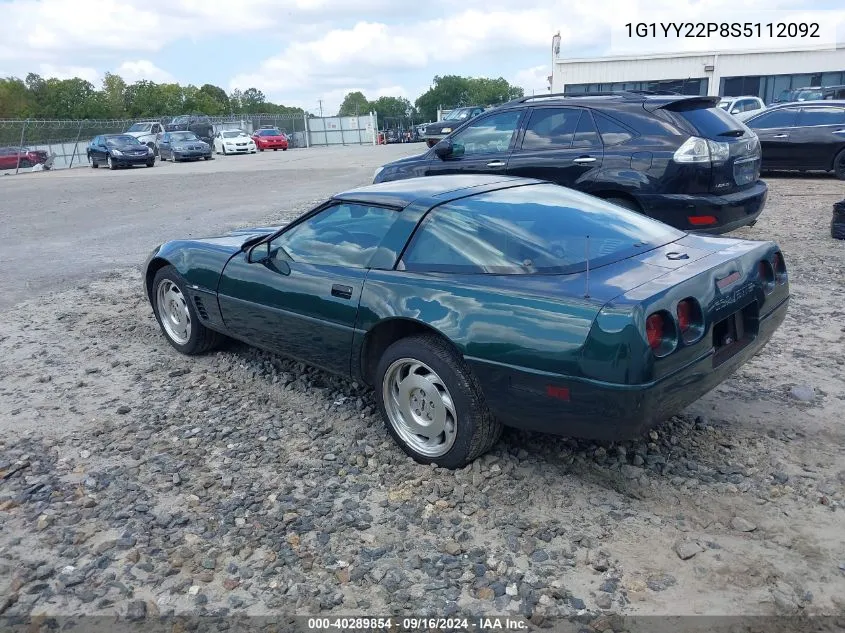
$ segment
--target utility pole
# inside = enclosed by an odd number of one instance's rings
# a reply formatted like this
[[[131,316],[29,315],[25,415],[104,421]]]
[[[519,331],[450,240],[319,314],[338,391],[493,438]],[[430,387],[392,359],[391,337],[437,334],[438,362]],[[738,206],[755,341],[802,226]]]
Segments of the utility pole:
[[[322,99],[319,99],[318,101],[320,109],[320,118],[323,118],[323,114]]]

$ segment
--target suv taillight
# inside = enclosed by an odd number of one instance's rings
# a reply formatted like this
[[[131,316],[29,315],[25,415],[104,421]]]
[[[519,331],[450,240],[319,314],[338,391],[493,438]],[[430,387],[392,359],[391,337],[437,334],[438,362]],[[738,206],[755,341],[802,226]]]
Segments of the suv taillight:
[[[725,161],[730,157],[730,147],[728,143],[709,140],[693,136],[690,136],[675,152],[673,158],[675,162],[682,163],[705,163]]]

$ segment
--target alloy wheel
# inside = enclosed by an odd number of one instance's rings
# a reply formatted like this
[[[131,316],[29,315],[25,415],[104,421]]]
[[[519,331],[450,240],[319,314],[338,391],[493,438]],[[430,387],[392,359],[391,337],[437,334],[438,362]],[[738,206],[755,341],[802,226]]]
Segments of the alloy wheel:
[[[457,434],[457,416],[454,401],[442,378],[427,365],[413,358],[402,358],[393,362],[385,373],[383,381],[383,400],[390,424],[407,445],[422,456],[433,458],[446,454],[453,447]]]

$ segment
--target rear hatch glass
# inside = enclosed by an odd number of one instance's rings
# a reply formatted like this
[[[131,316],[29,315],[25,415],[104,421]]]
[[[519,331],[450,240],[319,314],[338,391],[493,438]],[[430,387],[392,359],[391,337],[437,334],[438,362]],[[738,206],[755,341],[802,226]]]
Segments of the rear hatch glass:
[[[682,129],[693,135],[706,139],[711,142],[711,191],[724,193],[751,186],[759,179],[761,162],[761,150],[756,134],[743,123],[708,100],[691,99],[665,105],[662,110]]]

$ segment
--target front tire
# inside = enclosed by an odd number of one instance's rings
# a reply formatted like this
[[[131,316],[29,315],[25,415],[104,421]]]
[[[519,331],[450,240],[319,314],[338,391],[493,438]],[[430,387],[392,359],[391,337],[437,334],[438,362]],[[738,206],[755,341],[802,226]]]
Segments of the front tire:
[[[114,170],[117,169],[117,165],[111,156],[110,155],[107,159],[107,165],[110,170]]]
[[[146,164],[146,167],[151,168],[155,166],[155,162],[153,159],[152,161],[148,161]]]
[[[388,431],[401,448],[418,463],[433,464],[450,469],[461,468],[489,450],[501,437],[502,425],[491,415],[477,382],[461,355],[443,339],[432,333],[400,339],[387,348],[379,362],[376,372],[376,399]]]
[[[834,173],[837,178],[841,180],[845,180],[845,149],[844,149],[838,153],[834,160]]]
[[[152,286],[152,303],[155,316],[168,342],[181,353],[188,355],[197,355],[205,353],[218,346],[224,336],[207,328],[200,322],[196,311],[185,290],[186,285],[183,279],[173,267],[169,265],[160,269],[155,275]]]

